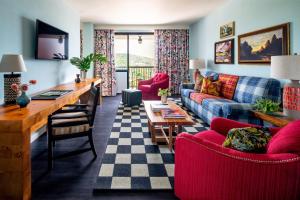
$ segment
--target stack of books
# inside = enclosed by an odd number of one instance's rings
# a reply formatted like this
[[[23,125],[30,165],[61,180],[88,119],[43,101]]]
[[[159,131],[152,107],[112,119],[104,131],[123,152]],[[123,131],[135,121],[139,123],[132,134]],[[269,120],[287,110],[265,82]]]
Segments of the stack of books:
[[[161,110],[162,117],[165,119],[181,119],[185,118],[185,114],[184,114],[181,112],[177,110],[174,110],[170,109],[168,110]]]
[[[170,106],[167,104],[162,104],[162,103],[158,101],[159,102],[151,103],[151,110],[154,112],[161,112],[163,110],[170,110]]]

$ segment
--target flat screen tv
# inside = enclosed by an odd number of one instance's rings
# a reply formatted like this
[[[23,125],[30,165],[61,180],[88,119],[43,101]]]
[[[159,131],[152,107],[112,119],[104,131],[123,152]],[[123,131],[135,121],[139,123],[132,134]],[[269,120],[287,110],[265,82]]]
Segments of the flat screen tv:
[[[68,58],[68,37],[69,37],[68,33],[63,31],[37,19],[36,24],[36,42],[35,57],[36,59],[51,60],[67,60]]]

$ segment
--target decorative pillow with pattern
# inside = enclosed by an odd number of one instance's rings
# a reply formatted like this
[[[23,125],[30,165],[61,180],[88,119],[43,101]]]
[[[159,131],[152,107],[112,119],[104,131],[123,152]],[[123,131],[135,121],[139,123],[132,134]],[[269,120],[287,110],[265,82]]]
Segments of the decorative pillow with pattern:
[[[233,99],[237,83],[239,79],[239,76],[224,74],[219,74],[219,81],[222,82],[221,95],[226,98],[231,100],[232,99]]]
[[[201,89],[201,93],[208,94],[216,96],[220,96],[220,94],[222,83],[219,81],[212,82],[209,78],[204,78],[203,81]]]
[[[268,143],[271,138],[269,131],[267,128],[261,128],[247,127],[245,128],[234,128],[229,131],[225,140],[223,144],[224,147],[229,147],[240,151],[247,152],[262,153],[266,152],[266,147]]]
[[[196,78],[194,89],[196,92],[200,92],[201,90],[203,79],[204,77],[200,74],[198,74]]]

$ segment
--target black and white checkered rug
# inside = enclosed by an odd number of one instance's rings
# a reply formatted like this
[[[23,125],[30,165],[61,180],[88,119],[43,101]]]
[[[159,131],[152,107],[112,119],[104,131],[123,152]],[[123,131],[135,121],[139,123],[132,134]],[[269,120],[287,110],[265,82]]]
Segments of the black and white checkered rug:
[[[174,154],[169,150],[167,145],[163,144],[153,144],[148,130],[146,113],[143,105],[131,107],[124,107],[124,105],[120,104],[115,121],[112,128],[110,137],[108,141],[107,148],[102,160],[102,164],[97,179],[96,184],[94,189],[99,190],[110,190],[119,189],[138,190],[173,189],[174,177]],[[183,131],[193,134],[207,129],[207,125],[198,118],[193,113],[188,112],[194,119],[196,123],[194,126],[184,126]],[[180,99],[172,99],[175,101],[180,105],[181,105]]]

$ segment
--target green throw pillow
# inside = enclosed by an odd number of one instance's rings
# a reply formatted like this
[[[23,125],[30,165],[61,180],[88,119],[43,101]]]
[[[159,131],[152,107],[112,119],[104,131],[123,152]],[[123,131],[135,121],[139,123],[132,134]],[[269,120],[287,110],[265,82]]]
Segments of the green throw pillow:
[[[267,128],[259,128],[248,127],[244,128],[237,128],[231,129],[228,133],[226,138],[223,144],[224,147],[228,147],[241,151],[245,152],[249,152],[262,153],[266,151],[266,146],[271,137],[269,132]]]

